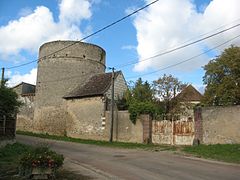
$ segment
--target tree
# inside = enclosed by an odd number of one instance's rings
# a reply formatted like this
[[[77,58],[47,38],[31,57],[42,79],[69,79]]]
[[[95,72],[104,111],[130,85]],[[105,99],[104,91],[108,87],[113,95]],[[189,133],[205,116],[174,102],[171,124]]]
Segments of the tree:
[[[3,84],[0,88],[0,116],[6,115],[5,116],[7,117],[11,117],[15,115],[17,113],[18,109],[22,103],[19,101],[18,100],[18,96],[16,92],[12,89],[7,87],[6,85],[6,81],[5,80]]]
[[[130,83],[133,85],[130,85],[127,91],[126,91],[123,99],[119,99],[117,103],[120,110],[128,109],[130,116],[131,121],[134,123],[136,122],[136,118],[141,114],[150,114],[152,117],[156,114],[162,113],[162,109],[155,103],[154,94],[154,92],[151,86],[146,80],[144,83],[140,77],[135,83]]]
[[[133,99],[134,99],[141,102],[152,102],[153,100],[153,95],[154,91],[152,90],[151,86],[146,80],[144,83],[140,77],[136,82],[134,88],[132,90],[132,95]]]
[[[203,81],[207,86],[204,94],[203,103],[209,105],[239,105],[240,103],[240,47],[231,46],[230,48],[224,50],[222,54],[216,58],[212,60],[206,65],[204,66],[205,74],[203,78]]]
[[[154,98],[154,92],[151,86],[146,80],[144,83],[140,77],[134,84],[134,82],[130,82],[127,90],[124,95],[124,98],[119,101],[122,102],[126,102],[127,105],[131,104],[133,102],[153,102]]]
[[[165,113],[169,113],[175,102],[173,102],[173,100],[180,91],[188,85],[186,84],[185,84],[178,80],[179,79],[172,76],[173,75],[168,75],[164,74],[163,77],[162,77],[155,81],[153,81],[154,89],[157,97],[162,101],[163,101],[165,108]]]

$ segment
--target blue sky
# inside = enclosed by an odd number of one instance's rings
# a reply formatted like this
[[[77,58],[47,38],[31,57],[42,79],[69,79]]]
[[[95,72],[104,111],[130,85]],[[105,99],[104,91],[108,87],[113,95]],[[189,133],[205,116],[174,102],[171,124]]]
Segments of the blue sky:
[[[202,78],[204,74],[202,67],[210,60],[231,44],[240,45],[240,40],[236,39],[230,43],[220,47],[214,51],[177,66],[151,74],[142,76],[144,74],[150,73],[185,60],[227,41],[237,35],[239,28],[237,28],[205,41],[172,53],[129,66],[118,68],[119,66],[129,62],[142,60],[191,41],[201,38],[203,34],[206,36],[231,26],[239,23],[240,13],[237,8],[240,4],[239,0],[231,0],[227,1],[221,0],[161,0],[145,10],[98,34],[86,40],[86,42],[96,44],[104,48],[107,54],[106,60],[107,66],[116,67],[123,72],[127,81],[131,80],[135,80],[140,77],[151,82],[161,77],[164,73],[168,74],[172,74],[180,79],[181,81],[191,83],[196,87],[202,91],[203,87]],[[119,1],[107,0],[54,0],[50,1],[46,0],[35,0],[31,1],[27,0],[0,0],[0,67],[10,67],[31,61],[37,59],[38,55],[38,48],[46,41],[67,39],[74,40],[80,39],[110,23],[122,17],[136,9],[143,6],[153,0],[123,0]],[[33,63],[19,68],[6,70],[6,76],[10,79],[9,84],[13,85],[22,81],[26,81],[30,83],[35,83],[37,63]]]

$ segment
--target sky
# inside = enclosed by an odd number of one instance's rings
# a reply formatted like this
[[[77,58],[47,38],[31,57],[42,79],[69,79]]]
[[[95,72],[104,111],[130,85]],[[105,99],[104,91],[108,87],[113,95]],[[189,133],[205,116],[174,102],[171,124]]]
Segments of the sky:
[[[106,52],[106,67],[115,67],[115,69],[123,71],[126,81],[134,81],[140,77],[144,80],[151,82],[163,76],[163,74],[171,74],[184,83],[190,83],[203,93],[204,85],[202,79],[205,73],[203,67],[212,59],[216,57],[226,48],[232,44],[238,46],[240,45],[240,38],[234,38],[240,34],[240,26],[200,42],[179,50],[164,55],[156,56],[162,53],[192,42],[220,31],[240,23],[240,0],[160,0],[149,7],[113,26],[85,40],[85,42],[92,43],[102,47]],[[79,40],[141,7],[142,7],[154,0],[50,0],[0,0],[0,67],[6,68],[5,73],[5,77],[9,78],[8,85],[13,86],[23,81],[32,84],[36,84],[37,68],[37,61],[28,65],[12,69],[7,68],[20,65],[37,59],[39,48],[43,43],[55,40]],[[196,58],[190,59],[195,56]],[[149,58],[155,56],[155,58]]]

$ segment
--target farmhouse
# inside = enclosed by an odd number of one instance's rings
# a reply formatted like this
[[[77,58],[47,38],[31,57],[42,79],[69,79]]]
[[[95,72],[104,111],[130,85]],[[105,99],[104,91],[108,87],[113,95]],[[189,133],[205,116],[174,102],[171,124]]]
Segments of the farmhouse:
[[[199,91],[197,91],[191,84],[189,85],[180,92],[175,98],[179,101],[183,103],[186,102],[184,103],[188,102],[186,103],[196,104],[200,103],[201,100],[203,96],[202,95]]]

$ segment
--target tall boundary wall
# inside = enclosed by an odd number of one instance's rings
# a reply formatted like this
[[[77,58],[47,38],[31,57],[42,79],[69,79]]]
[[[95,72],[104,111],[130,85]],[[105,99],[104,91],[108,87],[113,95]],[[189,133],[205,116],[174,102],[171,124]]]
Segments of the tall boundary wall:
[[[202,131],[203,135],[202,138],[203,144],[231,144],[240,143],[240,106],[232,106],[228,107],[216,107],[202,108]]]
[[[143,137],[143,122],[149,120],[149,115],[142,115],[137,119],[135,125],[130,119],[130,115],[128,111],[117,111],[119,112],[115,112],[115,116],[113,130],[113,140],[116,141],[125,142],[142,143],[144,142]],[[108,137],[109,137],[110,131],[110,127],[111,115],[110,111],[107,111],[106,114],[106,131],[107,131],[105,135]]]
[[[193,143],[193,139],[197,139],[202,144],[233,144],[240,143],[240,106],[230,106],[228,107],[211,107],[197,108],[195,111],[194,121],[190,122],[175,122],[173,126],[172,126],[170,121],[158,121],[150,119],[149,115],[143,115],[138,118],[135,125],[131,122],[128,111],[115,111],[114,132],[113,137],[115,141],[144,143],[144,122],[152,123],[152,129],[151,134],[153,143],[160,144],[171,144],[172,140],[173,139],[173,144],[190,145]],[[86,99],[79,101],[74,101],[67,105],[66,104],[56,110],[56,107],[43,107],[45,112],[48,111],[45,118],[41,118],[43,121],[34,122],[33,117],[33,104],[29,101],[22,107],[20,112],[17,117],[17,130],[51,134],[58,135],[66,135],[70,137],[86,139],[109,140],[111,115],[109,111],[106,111],[105,117],[101,113],[104,106],[100,103],[101,99],[93,98],[96,100]],[[99,114],[89,119],[81,118],[86,110],[90,110],[94,103],[94,109],[98,108]],[[82,107],[82,112],[81,110],[77,107]],[[26,96],[24,100],[28,100]],[[171,138],[173,134],[175,138]]]
[[[46,133],[54,135],[58,135],[62,136],[65,135],[69,137],[84,139],[101,140],[108,141],[110,136],[111,115],[110,111],[106,111],[105,117],[101,117],[100,111],[102,107],[97,98],[93,98],[96,100],[91,100],[85,99],[81,101],[72,102],[64,107],[64,109],[60,108],[58,110],[54,107],[45,107],[44,112],[48,111],[45,118],[38,117],[43,121],[34,122],[32,118],[28,118],[24,117],[24,122],[21,114],[18,117],[17,130],[27,131],[31,132],[42,133]],[[144,143],[144,133],[143,135],[144,127],[144,123],[152,121],[148,115],[142,115],[137,119],[135,124],[131,122],[128,111],[115,111],[114,115],[113,140],[116,141],[123,142]],[[93,105],[95,102],[94,107],[97,113],[94,117],[84,118],[80,118],[88,111],[92,109],[88,107]],[[82,108],[79,109],[79,104],[83,105]],[[48,121],[44,121],[47,117]],[[59,115],[59,118],[56,116]]]

